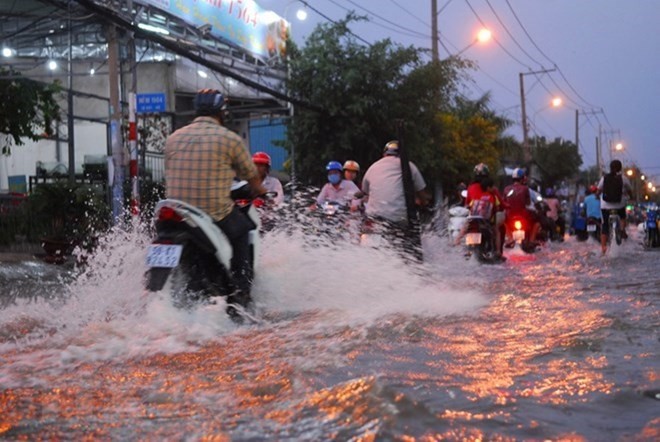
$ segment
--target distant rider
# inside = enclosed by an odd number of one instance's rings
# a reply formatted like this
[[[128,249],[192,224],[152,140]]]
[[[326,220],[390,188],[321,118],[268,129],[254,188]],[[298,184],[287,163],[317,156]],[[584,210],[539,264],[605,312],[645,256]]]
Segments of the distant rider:
[[[230,196],[231,187],[234,177],[247,180],[254,196],[266,193],[266,189],[262,186],[260,177],[240,136],[223,126],[226,112],[226,105],[223,95],[217,90],[205,89],[198,92],[194,98],[195,118],[192,123],[176,131],[168,137],[165,148],[165,175],[167,186],[167,197],[184,201],[206,212],[227,236],[232,246],[231,271],[237,290],[227,298],[227,302],[247,306],[250,301],[250,292],[252,280],[252,271],[249,259],[249,231],[255,227],[253,222],[235,206]]]
[[[482,182],[487,178],[491,182],[489,169],[487,165],[483,163],[478,163],[473,170],[474,179],[467,188],[467,196],[465,200],[465,206],[470,208],[472,201],[480,199],[483,192]],[[502,248],[504,233],[504,228],[506,217],[505,209],[509,207],[495,185],[491,185],[490,193],[492,193],[499,203],[495,207],[495,229],[500,238],[498,251],[501,256]]]
[[[601,195],[601,211],[602,217],[601,240],[601,248],[604,255],[607,249],[607,240],[609,233],[609,220],[610,210],[615,209],[617,212],[621,221],[622,237],[627,240],[626,225],[626,195],[631,199],[633,198],[632,189],[629,181],[622,173],[622,164],[620,160],[613,160],[610,164],[610,172],[601,178],[598,185],[598,191]]]
[[[327,177],[328,181],[323,187],[316,200],[316,205],[321,205],[327,202],[335,202],[342,206],[348,207],[352,210],[357,210],[358,203],[355,199],[355,194],[360,191],[354,182],[342,178],[343,167],[338,161],[331,161],[326,165]]]
[[[365,212],[367,216],[378,217],[397,223],[407,223],[408,219],[406,201],[404,191],[401,164],[399,156],[399,141],[390,141],[384,146],[383,157],[370,166],[365,174],[362,185],[362,190],[366,194],[367,204]],[[430,202],[430,196],[426,190],[426,184],[415,163],[409,162],[416,199],[420,205],[425,206]]]
[[[504,197],[508,207],[507,214],[507,218],[518,216],[524,218],[530,227],[530,242],[536,245],[536,239],[541,227],[539,222],[538,217],[534,211],[530,210],[531,202],[530,191],[526,183],[526,172],[520,168],[515,168],[512,173],[513,184],[507,186],[504,190]]]
[[[598,187],[593,185],[587,189],[586,194],[587,194],[584,200],[587,221],[590,218],[594,218],[600,225],[602,218],[601,205],[600,200],[597,195]]]
[[[252,156],[252,160],[258,171],[263,187],[269,192],[278,193],[275,197],[269,200],[270,201],[275,204],[280,204],[284,201],[283,188],[280,180],[273,176],[269,175],[271,168],[271,158],[266,152],[257,152]]]
[[[550,222],[551,239],[556,239],[563,242],[563,235],[565,231],[565,226],[563,217],[560,216],[562,211],[561,204],[555,193],[554,189],[551,187],[546,188],[546,195],[545,202],[547,206],[546,216]]]
[[[348,160],[343,164],[344,175],[344,179],[354,182],[360,188],[360,183],[358,179],[359,174],[360,170],[360,165],[356,161],[352,160]]]

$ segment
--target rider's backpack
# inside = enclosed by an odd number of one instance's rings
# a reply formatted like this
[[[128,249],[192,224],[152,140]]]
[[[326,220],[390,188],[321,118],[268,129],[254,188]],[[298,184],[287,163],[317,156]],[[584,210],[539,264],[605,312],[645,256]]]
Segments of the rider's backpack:
[[[603,201],[613,203],[618,203],[622,201],[623,189],[623,183],[621,175],[609,173],[604,176],[603,191]]]

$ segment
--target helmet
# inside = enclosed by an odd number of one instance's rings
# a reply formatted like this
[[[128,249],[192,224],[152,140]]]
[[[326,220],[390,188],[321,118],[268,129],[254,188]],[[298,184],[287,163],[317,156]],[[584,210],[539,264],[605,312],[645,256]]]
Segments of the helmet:
[[[521,179],[525,177],[526,175],[526,173],[524,169],[520,168],[515,168],[512,173],[512,175],[511,175],[514,180],[517,179]]]
[[[489,169],[487,165],[483,163],[478,163],[474,168],[474,175],[477,176],[481,177],[488,176],[489,174]]]
[[[352,171],[356,172],[360,172],[360,168],[359,164],[355,161],[352,160],[347,160],[344,164],[342,169]]]
[[[252,160],[254,164],[263,165],[265,165],[269,167],[271,166],[271,159],[269,155],[267,153],[263,152],[257,152],[252,156]]]
[[[342,164],[337,161],[330,161],[326,166],[326,170],[329,171],[335,170],[341,172],[343,171]]]
[[[384,146],[383,154],[386,155],[398,155],[399,153],[399,143],[397,140],[393,140],[389,142]]]
[[[551,197],[554,196],[554,189],[550,187],[546,189],[546,195],[547,197]]]
[[[217,115],[226,109],[226,103],[223,94],[214,89],[203,89],[198,91],[194,99],[194,108],[198,115]]]
[[[599,188],[595,185],[591,185],[589,188],[589,191],[593,194],[597,193],[598,189]]]

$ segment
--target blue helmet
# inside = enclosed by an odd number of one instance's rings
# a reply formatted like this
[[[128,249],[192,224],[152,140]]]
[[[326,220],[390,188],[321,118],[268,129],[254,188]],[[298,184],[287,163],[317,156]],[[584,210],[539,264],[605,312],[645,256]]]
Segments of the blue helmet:
[[[197,114],[209,116],[221,114],[222,112],[226,110],[226,102],[222,93],[214,89],[203,89],[198,91],[194,99],[194,108]]]
[[[526,173],[524,169],[520,168],[515,168],[512,173],[512,175],[511,175],[514,180],[518,180],[523,179],[526,175]]]
[[[336,161],[330,161],[326,166],[326,170],[329,171],[335,170],[341,172],[343,171],[343,168],[340,162]]]

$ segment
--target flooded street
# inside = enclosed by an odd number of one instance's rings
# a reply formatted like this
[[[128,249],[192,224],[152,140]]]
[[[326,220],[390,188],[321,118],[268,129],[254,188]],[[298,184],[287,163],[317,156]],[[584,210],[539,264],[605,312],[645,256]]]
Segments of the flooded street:
[[[448,239],[429,234],[424,237],[425,265],[407,266],[396,253],[348,244],[309,245],[300,232],[266,234],[255,289],[258,323],[237,326],[224,314],[224,305],[205,306],[191,311],[174,309],[166,293],[146,295],[142,288],[146,237],[127,233],[110,235],[80,276],[39,262],[2,263],[0,273],[0,439],[199,440],[660,440],[660,415],[660,253],[643,251],[634,231],[627,243],[603,258],[595,241],[554,243],[532,256],[509,250],[504,265],[488,266],[465,260],[460,249],[447,246]]]

